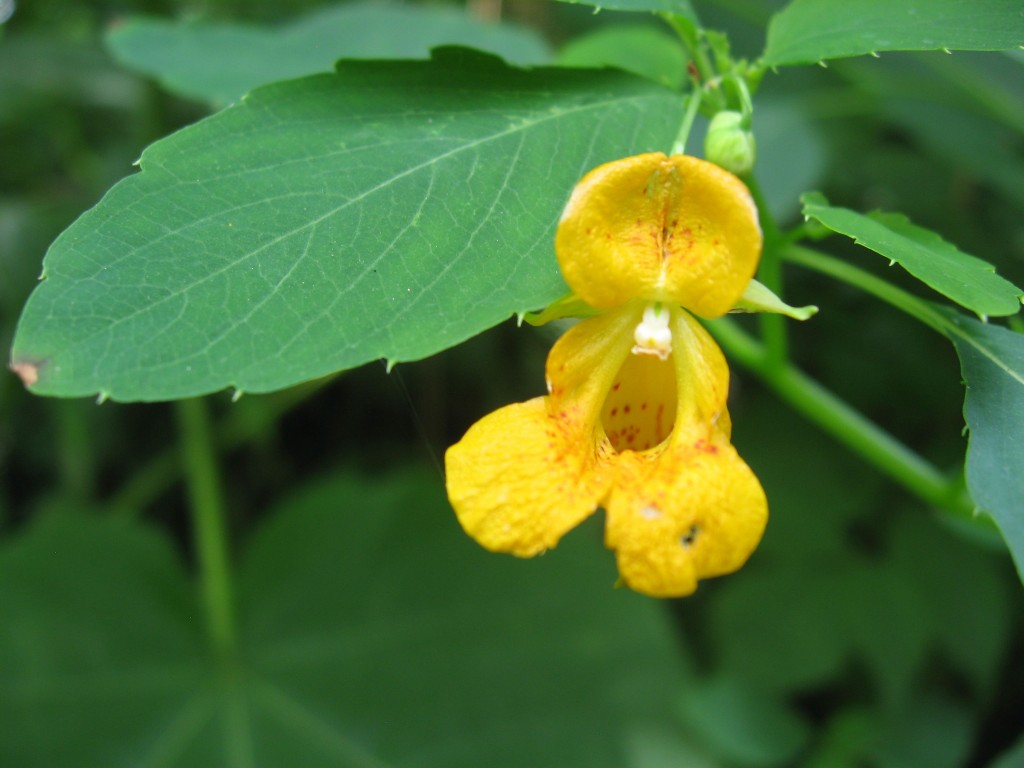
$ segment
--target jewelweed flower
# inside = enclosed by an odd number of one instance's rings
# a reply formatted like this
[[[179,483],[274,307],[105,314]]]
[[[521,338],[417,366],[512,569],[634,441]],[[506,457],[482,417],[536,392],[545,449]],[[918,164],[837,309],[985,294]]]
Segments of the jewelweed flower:
[[[621,579],[632,589],[653,596],[684,596],[695,591],[698,580],[738,570],[756,547],[767,521],[767,501],[758,480],[730,443],[731,424],[726,404],[729,372],[720,349],[692,314],[710,318],[726,313],[739,301],[756,268],[763,242],[755,206],[743,182],[720,167],[693,157],[651,153],[611,162],[590,172],[577,184],[562,216],[555,240],[557,258],[569,287],[596,315],[577,323],[556,342],[545,363],[548,395],[502,408],[478,421],[446,454],[447,494],[465,531],[487,549],[530,558],[555,546],[562,536],[602,506],[606,512],[605,544],[615,552]]]

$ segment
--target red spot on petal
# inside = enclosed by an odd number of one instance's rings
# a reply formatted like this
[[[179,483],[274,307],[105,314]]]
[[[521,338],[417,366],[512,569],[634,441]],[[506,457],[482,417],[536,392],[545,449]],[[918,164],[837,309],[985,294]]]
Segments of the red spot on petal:
[[[623,410],[625,414],[626,414],[630,413],[631,409],[629,405],[628,404],[624,406]]]

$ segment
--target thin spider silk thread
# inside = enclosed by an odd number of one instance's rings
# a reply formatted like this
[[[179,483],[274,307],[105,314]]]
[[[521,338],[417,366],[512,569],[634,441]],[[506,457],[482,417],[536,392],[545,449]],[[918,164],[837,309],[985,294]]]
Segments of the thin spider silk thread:
[[[413,423],[420,438],[443,485],[445,481],[444,469],[437,452],[430,441],[424,424],[408,389],[397,367],[393,367],[389,372],[387,362],[382,360],[381,363],[385,370],[386,377],[393,382],[402,396],[411,415]]]

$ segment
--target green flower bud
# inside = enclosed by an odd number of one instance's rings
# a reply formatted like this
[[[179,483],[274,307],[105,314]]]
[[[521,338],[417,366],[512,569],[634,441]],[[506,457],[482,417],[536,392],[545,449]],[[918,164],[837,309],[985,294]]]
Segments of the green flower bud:
[[[753,168],[756,157],[756,145],[753,133],[742,126],[743,117],[738,111],[723,111],[716,114],[711,122],[705,138],[705,158],[734,174],[741,175],[747,173]]]

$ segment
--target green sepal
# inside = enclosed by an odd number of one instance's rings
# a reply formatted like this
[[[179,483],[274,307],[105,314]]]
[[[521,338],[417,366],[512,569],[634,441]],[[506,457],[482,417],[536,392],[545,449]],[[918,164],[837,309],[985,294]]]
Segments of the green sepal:
[[[736,313],[770,313],[781,314],[797,320],[807,320],[818,312],[818,307],[813,305],[798,307],[791,306],[782,301],[777,295],[757,280],[751,279],[744,292],[731,312]]]
[[[541,311],[521,313],[516,317],[520,325],[525,322],[533,326],[541,326],[558,319],[569,318],[585,318],[595,316],[600,313],[576,295],[572,291],[557,300]]]

